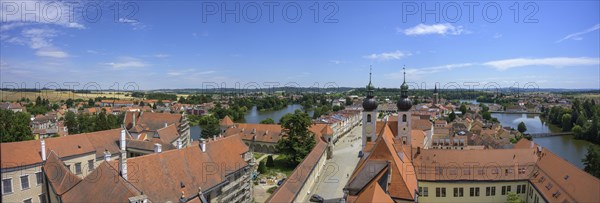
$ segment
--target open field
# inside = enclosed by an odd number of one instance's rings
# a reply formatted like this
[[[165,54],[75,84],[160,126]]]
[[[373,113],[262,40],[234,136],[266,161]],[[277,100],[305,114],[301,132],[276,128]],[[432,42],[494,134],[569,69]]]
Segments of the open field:
[[[86,100],[91,98],[102,97],[104,96],[108,98],[114,97],[119,99],[128,100],[133,99],[133,97],[125,95],[129,93],[121,92],[115,92],[81,93],[74,93],[70,91],[61,91],[47,90],[43,90],[39,92],[20,92],[4,91],[0,91],[0,100],[5,101],[16,101],[24,97],[29,99],[33,102],[39,96],[42,98],[51,100],[49,102],[55,102],[63,100],[72,99],[82,99]]]

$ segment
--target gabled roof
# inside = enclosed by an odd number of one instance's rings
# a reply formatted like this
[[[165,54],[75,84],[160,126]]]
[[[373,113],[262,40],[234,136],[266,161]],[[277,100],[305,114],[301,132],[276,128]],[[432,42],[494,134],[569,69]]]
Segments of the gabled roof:
[[[179,135],[177,127],[173,124],[170,125],[166,127],[157,130],[158,135],[161,141],[165,143],[171,143],[175,142],[178,137],[179,139]]]
[[[88,133],[78,134],[86,136],[95,149],[97,158],[100,158],[104,156],[104,151],[107,150],[112,154],[119,153],[120,149],[118,144],[120,139],[121,128],[117,128],[115,129],[107,130]],[[79,136],[77,135],[69,135],[72,136]]]
[[[600,179],[597,178],[578,168],[569,162],[561,158],[547,149],[543,148],[538,162],[537,163],[537,167],[539,174],[531,179],[530,181],[534,186],[545,198],[548,202],[598,202],[600,199]]]
[[[233,135],[233,136],[221,138],[214,141],[210,141],[206,144],[207,152],[202,152],[196,141],[193,146],[177,150],[172,150],[131,158],[127,160],[128,170],[128,181],[145,194],[151,202],[178,202],[182,191],[186,194],[197,194],[199,188],[208,189],[226,181],[225,177],[234,172],[242,169],[248,166],[248,165],[241,155],[248,151],[248,147],[243,143],[239,136]],[[211,171],[206,168],[214,167],[215,171]],[[185,187],[181,187],[182,182]]]
[[[220,125],[223,126],[230,126],[234,124],[234,123],[228,115],[227,115],[221,120]]]
[[[368,202],[379,203],[394,203],[394,202],[390,197],[381,187],[378,183],[378,182],[375,181],[368,185],[362,193],[358,194],[358,196],[355,202],[358,203]]]
[[[31,140],[27,141],[3,143],[0,144],[2,168],[10,168],[27,166],[42,163],[41,150],[41,145],[40,140]],[[79,135],[61,136],[63,137],[49,138],[45,139],[46,147],[46,154],[48,155],[52,150],[58,156],[65,157],[88,154],[96,151],[93,145],[89,141],[87,137],[83,134],[77,134]]]
[[[142,193],[130,183],[124,179],[119,174],[118,169],[113,168],[109,162],[102,162],[94,171],[89,174],[79,183],[73,187],[67,192],[60,197],[63,202],[129,202],[129,198],[140,195]],[[112,162],[118,162],[117,160]]]
[[[333,135],[333,131],[329,125],[326,126],[326,128],[325,126],[321,132],[322,135]]]
[[[77,176],[69,171],[64,164],[56,154],[51,150],[50,153],[46,161],[43,166],[44,172],[52,188],[57,195],[61,195],[68,191],[83,180]]]

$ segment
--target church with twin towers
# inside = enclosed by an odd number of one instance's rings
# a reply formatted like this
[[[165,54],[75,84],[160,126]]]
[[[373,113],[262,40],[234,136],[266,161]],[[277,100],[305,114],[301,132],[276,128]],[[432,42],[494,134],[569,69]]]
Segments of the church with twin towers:
[[[571,164],[540,145],[523,138],[513,146],[497,148],[480,146],[469,146],[469,141],[481,136],[471,130],[476,122],[465,119],[448,123],[441,118],[447,117],[447,112],[433,109],[448,107],[440,103],[436,87],[433,92],[431,103],[414,104],[409,95],[409,87],[406,81],[406,72],[399,91],[400,96],[395,105],[397,114],[379,110],[381,106],[375,95],[375,87],[370,73],[365,97],[362,104],[362,143],[359,160],[343,189],[344,195],[341,202],[461,202],[469,203],[490,202],[507,202],[508,195],[515,195],[524,202],[532,203],[549,202],[597,202],[600,198],[600,180]],[[387,114],[378,119],[380,112]],[[467,130],[468,135],[463,134]]]

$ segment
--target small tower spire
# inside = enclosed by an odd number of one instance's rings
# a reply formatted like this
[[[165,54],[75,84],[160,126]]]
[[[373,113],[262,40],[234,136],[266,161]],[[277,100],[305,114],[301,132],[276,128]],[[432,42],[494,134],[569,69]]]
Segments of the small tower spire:
[[[405,65],[403,65],[404,79],[403,83],[404,82],[406,81],[406,76]]]
[[[372,65],[370,65],[369,79],[369,84],[371,84],[372,68]]]

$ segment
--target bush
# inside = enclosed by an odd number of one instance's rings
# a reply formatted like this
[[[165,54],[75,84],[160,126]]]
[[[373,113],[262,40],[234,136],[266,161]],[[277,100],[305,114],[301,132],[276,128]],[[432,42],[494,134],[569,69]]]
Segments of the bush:
[[[271,194],[277,189],[276,185],[275,187],[270,187],[272,188],[267,189],[267,193]]]
[[[270,155],[267,157],[266,166],[271,168],[275,166],[274,161],[272,155]]]
[[[266,173],[267,169],[266,170],[265,162],[260,162],[258,168],[258,172],[262,174]]]

